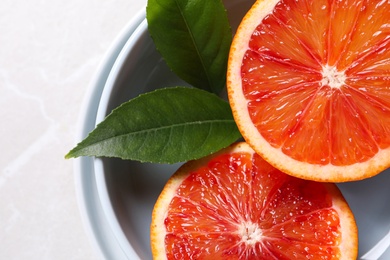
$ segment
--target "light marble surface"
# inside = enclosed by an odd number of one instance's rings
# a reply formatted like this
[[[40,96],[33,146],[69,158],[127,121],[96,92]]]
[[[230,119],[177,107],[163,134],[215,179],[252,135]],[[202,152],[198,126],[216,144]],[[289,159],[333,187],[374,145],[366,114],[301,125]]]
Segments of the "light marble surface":
[[[64,159],[64,155],[74,146],[80,110],[90,82],[110,45],[129,21],[145,4],[147,0],[29,0],[1,0],[0,7],[0,116],[2,122],[0,128],[0,259],[98,259],[98,252],[92,245],[82,223],[77,202],[74,182],[73,161]]]

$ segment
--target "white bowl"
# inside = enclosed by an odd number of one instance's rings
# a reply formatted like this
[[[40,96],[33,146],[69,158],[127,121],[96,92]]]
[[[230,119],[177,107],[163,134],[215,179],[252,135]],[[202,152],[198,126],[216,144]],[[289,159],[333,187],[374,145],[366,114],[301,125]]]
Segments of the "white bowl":
[[[104,258],[109,259],[151,259],[149,238],[151,214],[155,202],[166,181],[179,165],[144,164],[136,162],[105,158],[101,159],[82,158],[77,160],[76,167],[76,179],[82,213],[92,238]],[[147,30],[144,10],[129,24],[108,54],[102,67],[99,71],[97,79],[91,87],[90,98],[87,102],[80,132],[80,141],[84,137],[115,108],[124,102],[140,94],[157,88],[181,85],[187,85],[170,71],[156,50]],[[354,212],[359,228],[359,259],[390,259],[390,250],[387,250],[390,239],[387,235],[390,229],[390,209],[389,205],[390,189],[390,171],[388,171],[370,179],[358,182],[340,184],[339,186]],[[228,11],[229,18],[234,30],[253,2],[249,0],[224,0],[225,5]]]

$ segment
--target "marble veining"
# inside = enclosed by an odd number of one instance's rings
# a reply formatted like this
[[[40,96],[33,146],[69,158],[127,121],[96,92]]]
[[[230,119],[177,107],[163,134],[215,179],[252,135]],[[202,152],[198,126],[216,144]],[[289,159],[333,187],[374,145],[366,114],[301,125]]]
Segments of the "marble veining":
[[[0,7],[0,131],[0,259],[55,259],[86,260],[99,258],[97,251],[92,245],[83,225],[77,202],[74,181],[73,160],[65,160],[64,156],[75,144],[81,107],[91,80],[106,52],[119,33],[140,9],[144,7],[146,0],[115,0],[109,1],[97,0],[71,1],[59,0],[50,1],[44,0],[2,0]]]

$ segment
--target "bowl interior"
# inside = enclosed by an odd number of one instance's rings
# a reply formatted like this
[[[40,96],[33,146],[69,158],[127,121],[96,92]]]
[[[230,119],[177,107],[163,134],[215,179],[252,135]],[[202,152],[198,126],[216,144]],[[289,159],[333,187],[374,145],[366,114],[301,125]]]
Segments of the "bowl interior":
[[[110,220],[121,229],[113,232],[122,233],[117,236],[121,244],[126,244],[134,250],[140,259],[151,259],[149,235],[149,228],[153,206],[159,194],[167,180],[180,165],[165,165],[133,162],[110,158],[97,159],[99,164],[94,170],[103,177],[97,179],[100,190],[100,195],[108,197],[108,202],[102,206],[115,217]],[[114,109],[124,102],[141,94],[158,88],[187,85],[174,74],[169,69],[155,48],[147,30],[146,22],[143,22],[138,29],[136,36],[124,50],[111,74],[111,79],[106,86],[102,98],[106,100],[99,105],[98,121],[100,121]],[[388,199],[390,195],[390,181],[389,174],[383,173],[370,179],[358,182],[340,184],[339,186],[354,212],[359,228],[359,255],[361,256],[373,247],[390,229],[390,209]],[[244,0],[225,0],[225,5],[228,11],[230,22],[234,31],[242,18],[254,1]],[[381,259],[390,259],[390,252],[386,252]]]

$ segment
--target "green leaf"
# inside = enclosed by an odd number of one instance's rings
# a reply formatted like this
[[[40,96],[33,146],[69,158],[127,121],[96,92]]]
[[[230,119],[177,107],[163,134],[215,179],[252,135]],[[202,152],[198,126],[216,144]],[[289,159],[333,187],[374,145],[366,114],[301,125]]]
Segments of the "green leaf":
[[[144,162],[165,163],[174,163],[197,159],[217,151],[229,145],[241,137],[233,119],[230,107],[227,102],[213,94],[200,89],[183,87],[175,87],[156,90],[139,96],[123,104],[117,108],[102,122],[80,143],[66,155],[66,158],[83,156],[116,157]]]
[[[219,94],[225,86],[228,55],[232,39],[232,32],[229,23],[226,10],[221,0],[148,0],[146,11],[147,12],[148,30],[157,48],[172,71],[188,83],[195,87]]]

